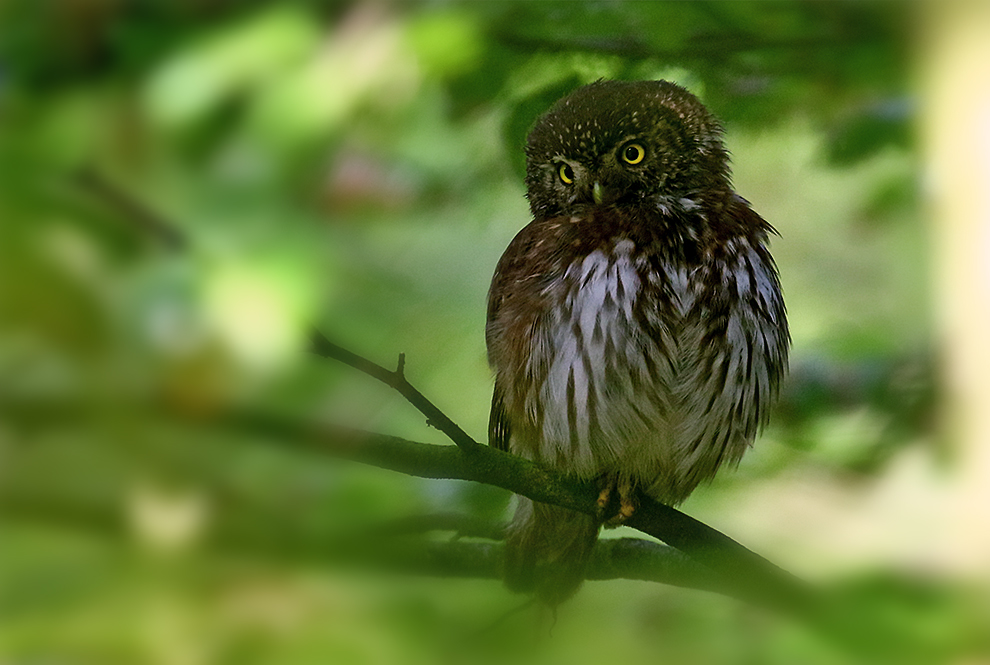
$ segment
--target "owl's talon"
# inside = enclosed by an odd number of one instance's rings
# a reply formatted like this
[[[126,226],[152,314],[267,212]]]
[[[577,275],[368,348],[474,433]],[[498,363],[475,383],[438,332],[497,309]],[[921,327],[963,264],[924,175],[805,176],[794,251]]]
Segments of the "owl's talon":
[[[601,490],[597,500],[597,504],[600,511],[604,511],[608,506],[611,498],[612,486],[607,486]]]
[[[637,507],[637,503],[633,497],[629,496],[623,496],[621,499],[619,511],[616,517],[623,522],[631,517],[635,512]]]
[[[610,485],[607,490],[603,490],[599,497],[599,505],[604,510],[605,506],[602,505],[602,495],[610,499],[613,488],[617,491],[619,504],[615,512],[607,517],[604,521],[605,527],[616,527],[625,523],[635,512],[638,506],[633,485],[629,480],[620,480],[614,487]]]

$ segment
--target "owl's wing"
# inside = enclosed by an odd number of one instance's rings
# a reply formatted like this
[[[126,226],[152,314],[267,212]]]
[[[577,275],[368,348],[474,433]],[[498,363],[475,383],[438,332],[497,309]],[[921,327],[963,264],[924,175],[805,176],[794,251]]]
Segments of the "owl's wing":
[[[526,241],[528,227],[525,228],[510,243],[497,265],[489,292],[487,308],[486,341],[490,360],[494,370],[493,348],[497,342],[496,326],[505,298],[506,288],[518,271],[522,249],[529,245]],[[489,445],[497,449],[509,452],[510,426],[508,415],[505,410],[504,399],[504,389],[496,376],[488,429]]]
[[[504,408],[503,399],[503,390],[496,380],[492,401],[489,424],[489,445],[497,449],[508,452],[509,448],[510,426],[508,418]]]
[[[508,451],[509,443],[510,426],[504,405],[504,391],[497,378],[493,393],[488,432],[489,438],[489,445],[499,450]],[[486,340],[490,356],[494,339],[493,324],[497,319],[503,299],[502,295],[504,287],[505,271],[503,264],[506,260],[504,255],[495,272],[489,294],[487,313]]]
[[[486,340],[491,366],[497,371],[489,423],[489,444],[497,449],[508,451],[511,431],[511,426],[505,403],[506,386],[498,378],[502,371],[517,365],[529,333],[525,332],[526,323],[536,318],[545,306],[544,286],[552,272],[553,254],[540,249],[541,236],[545,238],[547,231],[571,231],[574,225],[561,225],[556,218],[534,221],[519,231],[507,248],[498,263],[489,292],[486,331]],[[508,376],[515,375],[510,369]]]

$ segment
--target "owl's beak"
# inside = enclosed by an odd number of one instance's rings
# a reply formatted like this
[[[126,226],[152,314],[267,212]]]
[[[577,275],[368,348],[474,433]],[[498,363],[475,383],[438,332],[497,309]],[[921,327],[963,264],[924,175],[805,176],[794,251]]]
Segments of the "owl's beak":
[[[603,203],[604,195],[603,189],[599,181],[595,181],[594,186],[593,184],[592,194],[594,202],[599,205]]]

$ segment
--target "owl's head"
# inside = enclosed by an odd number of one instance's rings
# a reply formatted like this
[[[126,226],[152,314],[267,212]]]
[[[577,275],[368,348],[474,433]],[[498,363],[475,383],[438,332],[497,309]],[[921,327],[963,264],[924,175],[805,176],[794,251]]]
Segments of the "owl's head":
[[[541,218],[571,214],[593,205],[631,206],[650,209],[668,209],[679,204],[690,207],[700,204],[696,197],[730,191],[727,153],[721,139],[722,127],[695,96],[683,88],[665,80],[628,82],[603,80],[581,87],[560,100],[536,122],[527,139],[527,194],[534,217]]]

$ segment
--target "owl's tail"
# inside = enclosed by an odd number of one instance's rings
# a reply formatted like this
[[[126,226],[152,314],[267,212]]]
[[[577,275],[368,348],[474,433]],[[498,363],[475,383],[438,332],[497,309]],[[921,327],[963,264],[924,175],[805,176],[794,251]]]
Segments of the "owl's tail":
[[[538,599],[547,605],[555,606],[567,599],[577,590],[584,578],[587,564],[598,535],[601,524],[595,517],[556,506],[540,503],[518,496],[516,511],[507,534],[504,573],[506,586],[513,591],[535,594]]]

